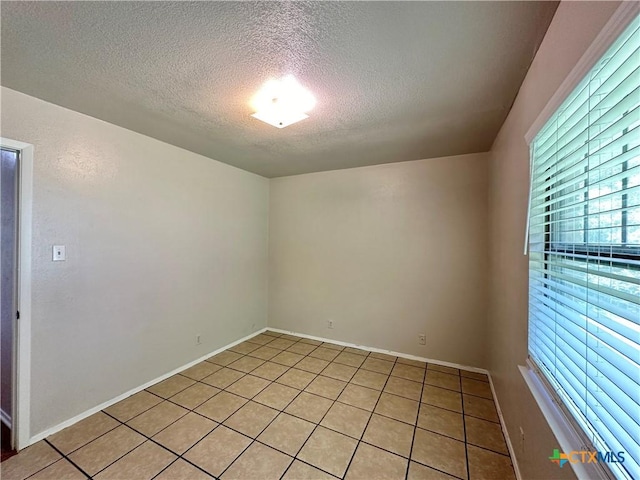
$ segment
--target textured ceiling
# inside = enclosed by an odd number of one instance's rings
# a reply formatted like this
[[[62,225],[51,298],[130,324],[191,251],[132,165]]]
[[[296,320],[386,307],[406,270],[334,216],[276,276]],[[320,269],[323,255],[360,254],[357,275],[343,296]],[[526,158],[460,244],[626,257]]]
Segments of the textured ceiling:
[[[1,81],[2,85],[130,129],[241,168],[270,177],[375,164],[487,151],[505,118],[558,3],[552,2],[51,2],[1,2]],[[266,79],[292,73],[317,97],[317,105],[307,120],[281,130],[250,117],[249,99]]]

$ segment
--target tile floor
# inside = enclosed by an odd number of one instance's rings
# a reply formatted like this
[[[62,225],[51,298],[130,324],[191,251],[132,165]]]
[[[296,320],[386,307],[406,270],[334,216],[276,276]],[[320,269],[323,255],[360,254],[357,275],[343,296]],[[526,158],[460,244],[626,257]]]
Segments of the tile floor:
[[[20,452],[0,465],[2,479],[81,479],[89,477],[101,480],[245,479],[446,479],[515,479],[514,473],[486,376],[479,374],[267,331],[126,399]]]

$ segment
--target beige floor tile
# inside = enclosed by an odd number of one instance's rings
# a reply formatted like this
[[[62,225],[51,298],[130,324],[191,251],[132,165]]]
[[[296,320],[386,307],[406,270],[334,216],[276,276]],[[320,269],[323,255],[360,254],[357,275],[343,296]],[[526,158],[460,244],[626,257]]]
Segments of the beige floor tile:
[[[308,463],[334,475],[339,477],[343,476],[354,452],[358,442],[350,437],[344,435],[319,426],[313,433],[304,446],[298,455],[298,458]]]
[[[255,402],[250,401],[242,407],[224,422],[225,425],[252,438],[256,438],[279,413],[277,410]]]
[[[240,354],[245,355],[261,347],[260,346],[260,345],[254,343],[248,342],[247,343],[246,341],[239,344],[229,348],[229,351],[232,351]]]
[[[423,361],[418,360],[408,359],[400,357],[398,357],[397,362],[399,364],[407,365],[417,367],[423,369],[427,368],[427,363]]]
[[[281,351],[277,349],[272,348],[264,346],[250,353],[249,356],[257,358],[264,360],[269,360],[279,354]]]
[[[65,455],[88,443],[103,434],[117,427],[120,423],[102,412],[98,412],[63,430],[49,437],[46,439]]]
[[[272,348],[280,349],[281,350],[285,350],[294,344],[295,342],[291,340],[288,340],[282,337],[279,338],[274,340],[268,344],[267,345]]]
[[[336,363],[331,363],[320,373],[325,376],[347,382],[351,380],[351,379],[358,370],[354,367]]]
[[[283,335],[281,333],[269,330],[266,330],[266,331],[262,333],[265,335],[273,336],[271,337],[277,338]]]
[[[20,451],[20,453],[2,462],[0,469],[3,479],[22,480],[52,464],[63,457],[44,441],[40,441]]]
[[[371,412],[338,402],[336,402],[331,407],[319,425],[326,427],[357,439],[360,439],[371,416]]]
[[[282,410],[300,393],[299,390],[283,385],[276,383],[272,383],[255,397],[254,396],[254,401],[268,406],[278,410]]]
[[[170,401],[190,410],[194,409],[221,391],[220,389],[201,383],[197,383],[192,386],[169,398]]]
[[[150,392],[163,398],[168,398],[187,388],[195,383],[195,381],[191,379],[178,374],[173,376],[146,389]]]
[[[425,369],[408,365],[396,363],[391,373],[392,376],[394,376],[418,382],[423,382],[425,374]]]
[[[268,445],[292,456],[296,455],[315,427],[315,424],[284,413],[282,413],[259,435],[258,440]]]
[[[429,369],[426,374],[424,383],[427,385],[437,386],[438,387],[456,391],[460,392],[460,377],[457,375],[453,375],[434,370]]]
[[[360,369],[355,374],[350,381],[350,383],[378,390],[382,390],[389,377],[388,375],[370,371],[366,370]]]
[[[414,432],[414,427],[405,423],[375,414],[373,414],[364,434],[363,441],[408,458],[410,455]]]
[[[169,425],[188,413],[188,410],[170,402],[166,401],[145,412],[127,422],[128,425],[144,435],[151,437]]]
[[[261,377],[271,381],[275,380],[289,369],[290,367],[268,361],[250,373],[253,375]]]
[[[217,388],[223,389],[227,387],[245,375],[241,372],[226,367],[208,376],[201,380],[202,382]]]
[[[465,370],[460,370],[460,375],[463,377],[470,378],[476,380],[487,382],[489,382],[489,380],[488,375],[483,373],[473,372]]]
[[[500,453],[507,455],[509,454],[500,424],[465,415],[466,437],[468,443],[478,446]]]
[[[408,380],[398,377],[391,376],[384,387],[385,392],[419,401],[421,397],[423,384],[421,383]]]
[[[340,351],[344,350],[345,347],[342,346],[334,343],[327,342],[323,342],[321,346],[324,348],[327,348],[333,350]]]
[[[283,351],[276,356],[271,359],[272,362],[291,367],[298,363],[298,362],[304,358],[304,356],[291,352]]]
[[[499,418],[496,410],[495,403],[491,400],[467,394],[463,395],[464,407],[464,414],[495,422],[499,422]]]
[[[29,480],[86,480],[86,476],[72,464],[67,460],[63,458],[50,465],[29,478]],[[9,480],[15,477],[0,477]]]
[[[420,464],[415,462],[411,461],[409,467],[408,475],[406,480],[455,480],[457,478],[434,469]]]
[[[394,366],[393,362],[370,357],[368,357],[364,362],[360,368],[388,375],[389,375],[392,370]]]
[[[425,404],[421,402],[417,426],[421,428],[445,435],[462,441],[466,440],[462,414]]]
[[[242,397],[223,391],[218,394],[197,408],[195,411],[217,422],[221,423],[234,413],[248,401]]]
[[[387,361],[396,362],[396,361],[398,357],[388,354],[375,352],[371,352],[369,355],[370,358],[382,359]]]
[[[467,448],[470,476],[470,480],[488,480],[492,479],[511,480],[515,480],[515,475],[512,462],[508,456],[501,455],[469,444]]]
[[[428,404],[462,413],[462,397],[459,392],[430,385],[424,384],[421,401]]]
[[[183,455],[183,457],[198,466],[212,475],[218,476],[251,444],[251,439],[221,425],[216,429]]]
[[[244,355],[228,350],[220,353],[210,358],[206,359],[206,361],[222,366],[226,366],[235,361],[241,358]]]
[[[142,443],[146,440],[143,436],[126,426],[122,425],[100,437],[69,455],[69,459],[75,463],[87,473],[92,476],[106,467]]]
[[[427,365],[427,369],[430,370],[439,371],[443,373],[446,373],[454,375],[460,375],[460,370],[456,368],[430,363]]]
[[[258,335],[257,335],[247,340],[248,342],[255,343],[260,345],[264,345],[272,341],[274,338],[268,335],[266,335],[263,333]]]
[[[213,430],[218,424],[211,420],[195,413],[189,412],[189,413],[154,436],[154,440],[179,455],[181,455]]]
[[[198,381],[215,372],[223,368],[219,365],[218,365],[205,361],[203,361],[187,369],[180,372],[181,375],[197,381]]]
[[[262,359],[246,356],[228,365],[228,369],[229,368],[243,372],[248,373],[254,370],[264,363],[266,362]]]
[[[318,348],[309,354],[310,357],[325,360],[330,362],[338,356],[340,352],[336,350],[322,347],[318,347]]]
[[[285,373],[276,380],[277,383],[285,385],[301,390],[305,389],[311,382],[316,376],[316,374],[296,369],[298,368],[292,368]]]
[[[250,399],[257,395],[261,391],[271,383],[269,381],[252,375],[246,375],[228,387],[226,390],[237,395]]]
[[[346,382],[322,376],[318,376],[306,387],[305,391],[334,400],[336,400],[347,384]]]
[[[296,342],[300,340],[301,338],[301,337],[294,335],[284,333],[286,334],[282,334],[280,338],[283,339],[292,340],[290,341]]]
[[[318,347],[305,343],[299,342],[287,348],[287,351],[303,355],[307,355]]]
[[[465,450],[465,444],[457,440],[417,428],[415,433],[411,459],[460,478],[467,478],[467,472]]]
[[[379,479],[398,480],[404,480],[406,475],[408,460],[401,457],[364,443],[360,443],[346,474],[345,480]]]
[[[335,480],[336,477],[333,476],[316,468],[295,459],[293,463],[282,478],[282,480]]]
[[[294,459],[267,446],[254,442],[229,468],[222,476],[221,479],[226,480],[279,480]]]
[[[178,457],[165,449],[150,441],[147,441],[114,463],[94,477],[97,480],[131,479],[142,480],[150,480]]]
[[[307,343],[313,345],[318,346],[322,344],[322,342],[317,340],[305,338],[301,338],[299,341],[302,343]]]
[[[329,363],[328,361],[311,357],[305,357],[299,362],[295,366],[295,368],[306,371],[316,374],[320,373]]]
[[[360,348],[350,347],[346,347],[343,351],[343,352],[360,355],[365,357],[369,355],[370,351],[364,350]]]
[[[379,414],[385,416],[411,424],[415,424],[418,412],[419,403],[416,401],[383,392],[374,411]]]
[[[302,392],[293,400],[285,410],[285,412],[298,417],[318,424],[322,418],[330,408],[333,402],[328,399],[304,392]]]
[[[462,383],[462,393],[474,395],[489,399],[493,399],[491,389],[489,383],[468,378],[462,377],[461,381]]]
[[[366,357],[356,354],[352,353],[348,353],[343,351],[332,361],[342,364],[358,368],[362,365]]]
[[[371,411],[374,409],[381,393],[380,391],[352,384],[348,384],[338,398],[338,401],[353,406]]]
[[[162,399],[155,395],[143,390],[103,410],[107,413],[122,422],[125,422],[145,411],[162,402]]]
[[[211,480],[212,477],[208,475],[199,469],[182,459],[178,459],[166,469],[157,476],[154,480]]]

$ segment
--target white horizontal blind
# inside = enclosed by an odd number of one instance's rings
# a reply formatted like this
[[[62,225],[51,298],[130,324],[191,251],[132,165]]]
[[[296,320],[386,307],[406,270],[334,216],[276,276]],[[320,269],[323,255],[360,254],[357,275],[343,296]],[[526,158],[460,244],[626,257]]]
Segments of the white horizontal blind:
[[[544,126],[533,141],[530,222],[529,355],[545,374],[577,422],[599,451],[625,452],[624,463],[608,464],[617,478],[640,478],[640,35],[639,16],[614,43]]]

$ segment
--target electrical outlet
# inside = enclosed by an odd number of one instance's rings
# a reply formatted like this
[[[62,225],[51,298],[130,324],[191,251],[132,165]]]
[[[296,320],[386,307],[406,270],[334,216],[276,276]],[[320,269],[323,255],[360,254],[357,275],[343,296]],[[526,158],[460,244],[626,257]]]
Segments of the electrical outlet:
[[[198,334],[196,336],[196,345],[200,345],[201,343],[201,336],[202,335]]]
[[[54,261],[65,261],[66,259],[66,249],[64,245],[55,245],[53,246],[52,259]]]
[[[327,328],[329,329],[333,329],[334,327],[334,325],[333,320],[328,320],[327,323]]]
[[[520,433],[520,449],[524,454],[525,444],[525,433],[522,427],[521,426],[519,427]]]
[[[426,334],[419,334],[418,336],[419,340],[419,344],[422,345],[426,345]]]

